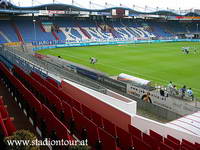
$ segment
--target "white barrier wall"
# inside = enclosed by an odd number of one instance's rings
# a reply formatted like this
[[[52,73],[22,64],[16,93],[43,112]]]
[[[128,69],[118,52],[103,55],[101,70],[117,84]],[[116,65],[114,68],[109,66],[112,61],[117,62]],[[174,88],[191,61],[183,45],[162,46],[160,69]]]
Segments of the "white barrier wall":
[[[107,95],[115,98],[123,101],[129,103],[133,101],[133,100],[130,99],[117,93],[107,89],[106,93]]]
[[[199,136],[200,136],[200,110],[199,112],[189,115],[183,117],[176,120],[170,122],[166,124],[168,127],[175,128],[179,130],[181,130],[187,133],[192,134]]]
[[[99,114],[106,119],[110,120],[112,122],[123,129],[127,131],[128,131],[128,124],[131,124],[142,131],[148,133],[150,129],[158,133],[163,136],[171,135],[172,136],[180,140],[185,139],[194,143],[195,142],[199,142],[200,140],[200,136],[194,135],[186,132],[177,128],[171,127],[166,124],[159,123],[155,121],[136,115],[136,104],[138,104],[134,101],[130,101],[129,99],[125,99],[125,97],[118,95],[111,91],[108,91],[109,95],[116,97],[116,98],[103,94],[83,86],[67,80],[63,80],[61,84],[62,90],[67,93],[71,95],[71,96],[82,104],[83,104]]]
[[[170,135],[180,140],[185,139],[189,141],[194,143],[195,142],[199,142],[200,140],[200,136],[195,135],[187,133],[181,130],[175,128],[169,127],[167,125],[160,123],[157,122],[140,116],[136,115],[132,118],[133,125],[132,123],[132,125],[139,129],[143,132],[148,133],[150,129],[156,132],[165,137],[168,135]]]
[[[136,109],[137,105],[136,101],[132,101],[126,102],[98,92],[83,86],[67,80],[65,80],[61,82],[61,84],[62,90],[70,95],[76,100],[80,103],[83,104],[92,110],[99,114],[106,119],[109,120],[118,126],[127,131],[128,131],[128,124],[131,124],[132,116],[136,114]]]

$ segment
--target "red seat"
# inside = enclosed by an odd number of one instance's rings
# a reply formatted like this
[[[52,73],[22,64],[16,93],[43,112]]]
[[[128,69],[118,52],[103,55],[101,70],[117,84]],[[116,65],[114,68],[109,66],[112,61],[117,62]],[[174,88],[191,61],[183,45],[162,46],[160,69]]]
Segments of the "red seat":
[[[60,94],[56,81],[55,83],[52,81],[54,80],[49,78],[45,79],[38,74],[34,72],[31,72],[31,76],[36,80],[38,81],[47,88],[53,93],[57,96],[59,97],[60,95],[58,94]],[[52,84],[53,82],[54,84]],[[56,87],[55,85],[56,83]]]
[[[160,142],[163,142],[163,136],[162,136],[154,131],[152,130],[150,130],[150,136],[156,139]]]
[[[73,98],[65,93],[63,91],[59,90],[59,95],[60,99],[64,101],[70,105],[73,106]]]
[[[87,129],[87,124],[84,124],[85,119],[83,114],[78,111],[77,109],[73,108],[72,110],[74,121],[75,119],[77,134],[80,138],[81,137],[81,133],[84,128]]]
[[[73,107],[80,111],[81,111],[81,105],[78,101],[74,100],[73,101]]]
[[[6,136],[4,137],[8,136],[8,133],[3,120],[2,119],[0,115],[0,126],[1,128],[0,133],[2,131],[4,136]]]
[[[97,128],[98,128],[96,124],[87,118],[85,117],[81,118],[83,119],[83,123],[82,125],[85,129],[86,127],[86,129],[88,133],[88,138],[89,144],[93,147],[95,146],[96,142],[99,138],[99,136]]]
[[[114,137],[102,129],[100,128],[98,128],[100,139],[100,140],[102,143],[102,150],[116,150],[117,147],[116,144],[115,138],[112,138]]]
[[[68,125],[70,124],[68,124],[73,117],[72,113],[72,109],[70,105],[65,102],[62,102],[64,112],[64,116],[65,120],[64,124],[68,126],[69,127]]]
[[[30,73],[31,77],[32,77],[39,82],[44,85],[44,81],[41,76],[34,72],[32,72]]]
[[[142,132],[138,129],[135,127],[131,125],[128,125],[129,133],[133,136],[138,137],[136,138],[142,139]]]
[[[28,80],[32,87],[33,88],[37,91],[38,91],[38,93],[43,94],[43,85],[42,87],[41,84],[36,80],[29,76]],[[41,92],[42,92],[42,93],[41,93]]]
[[[167,135],[167,138],[175,143],[180,145],[180,141],[177,139],[169,135]]]
[[[84,105],[82,105],[82,113],[89,119],[93,118],[92,117],[91,110],[87,107]]]
[[[160,150],[176,150],[172,148],[165,144],[161,142],[160,145]],[[177,148],[177,150],[178,150],[178,149]]]
[[[132,146],[132,142],[131,135],[129,133],[122,129],[118,127],[116,127],[117,135],[117,136],[119,139],[119,146],[121,149],[122,150],[127,150],[131,148]]]
[[[98,114],[96,112],[92,111],[92,121],[99,127],[103,127],[102,121],[102,117]]]
[[[195,143],[195,146],[196,150],[200,150],[200,144],[199,143]]]
[[[195,146],[198,147],[200,147],[200,143],[195,142]]]
[[[0,96],[0,105],[4,105],[3,98],[4,97]]]
[[[7,130],[8,134],[8,136],[11,136],[13,133],[14,131],[15,133],[16,129],[14,125],[10,119],[9,117],[6,121],[5,119],[5,126]]]
[[[23,97],[25,101],[27,101],[30,107],[35,107],[35,98],[37,100],[33,94],[26,88],[23,88]]]
[[[113,136],[114,137],[116,137],[116,128],[114,124],[108,120],[103,118],[103,129]]]
[[[66,126],[55,117],[54,120],[56,121],[54,121],[56,133],[57,133],[58,138],[62,140],[62,139],[65,140],[70,140],[71,138],[68,132],[68,130]]]
[[[187,148],[188,147],[182,146],[181,145],[181,150],[191,150]]]
[[[0,112],[1,116],[3,119],[8,117],[9,116],[8,113],[7,109],[3,106],[5,105],[0,105]]]
[[[58,112],[62,109],[62,104],[60,99],[49,90],[45,87],[43,85],[43,90],[41,91],[43,94],[44,95],[47,97],[49,104],[54,105],[55,105],[57,113]]]
[[[159,142],[147,134],[145,133],[144,132],[142,137],[144,142],[150,145],[151,145],[154,150],[159,150]]]
[[[189,150],[193,150],[192,149],[194,150],[195,148],[195,144],[192,143],[184,139],[182,139],[181,146],[181,147],[185,147]]]
[[[40,121],[41,117],[40,119],[42,112],[42,105],[40,101],[34,96],[30,96],[28,100],[29,102],[30,100],[29,104],[31,108],[32,107],[34,110],[36,114],[33,114],[37,116],[31,116],[34,118],[31,118],[36,120],[34,120],[37,126],[38,124],[39,126],[41,119]]]
[[[48,76],[46,80],[53,85],[58,88],[58,83],[53,79],[49,77]]]
[[[61,122],[59,121],[57,117],[53,115],[53,114],[47,107],[43,105],[43,118],[45,119],[48,132],[48,134],[49,136],[54,129],[56,132],[57,137],[61,140],[61,139],[65,140],[69,140],[70,138],[70,136],[69,136],[67,127]]]
[[[33,108],[34,107],[37,112],[41,112],[42,110],[42,105],[40,101],[35,97],[34,97],[31,99],[32,103]]]
[[[151,146],[144,142],[140,139],[135,136],[132,136],[132,140],[133,146],[136,150],[154,150]]]
[[[52,130],[55,128],[54,124],[54,120],[55,120],[54,116],[51,110],[48,109],[50,108],[48,108],[44,105],[42,105],[42,117],[45,121],[47,127],[47,131],[48,133],[46,134],[50,135]]]
[[[179,150],[180,149],[180,145],[176,143],[175,143],[169,139],[165,138],[164,139],[164,143],[175,150]]]

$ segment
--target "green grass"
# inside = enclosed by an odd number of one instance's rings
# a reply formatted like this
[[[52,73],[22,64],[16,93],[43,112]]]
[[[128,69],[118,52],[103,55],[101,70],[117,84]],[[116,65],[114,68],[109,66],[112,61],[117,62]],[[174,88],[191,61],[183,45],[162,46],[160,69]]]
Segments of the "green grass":
[[[196,42],[177,42],[175,43],[169,43],[139,44],[123,45],[119,46],[117,45],[101,46],[79,47],[52,49],[38,51],[39,53],[44,54],[59,56],[59,55],[64,59],[90,67],[101,71],[106,73],[111,76],[116,76],[121,73],[125,73],[153,81],[160,84],[165,85],[170,81],[171,81],[179,87],[183,85],[190,87],[195,91],[196,95],[200,96],[200,53],[199,54],[190,53],[189,55],[186,55],[181,52],[181,48],[185,46],[194,47],[200,51],[200,43]],[[98,60],[97,64],[93,65],[89,64],[89,59],[91,56],[97,58]]]

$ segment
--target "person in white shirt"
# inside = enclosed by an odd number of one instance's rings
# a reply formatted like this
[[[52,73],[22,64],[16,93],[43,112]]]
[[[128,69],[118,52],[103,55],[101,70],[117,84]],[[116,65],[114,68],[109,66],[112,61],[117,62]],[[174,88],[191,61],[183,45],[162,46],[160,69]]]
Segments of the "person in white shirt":
[[[187,91],[188,97],[189,95],[192,99],[193,101],[194,97],[193,92],[191,88],[190,87]]]
[[[93,57],[90,57],[90,64],[94,64],[97,63],[97,59]]]
[[[182,49],[183,53],[188,54],[189,54],[189,51],[190,47],[182,47]]]
[[[173,85],[171,80],[168,85],[168,88],[173,88]]]
[[[173,89],[173,85],[171,80],[167,86],[169,93],[172,94]]]

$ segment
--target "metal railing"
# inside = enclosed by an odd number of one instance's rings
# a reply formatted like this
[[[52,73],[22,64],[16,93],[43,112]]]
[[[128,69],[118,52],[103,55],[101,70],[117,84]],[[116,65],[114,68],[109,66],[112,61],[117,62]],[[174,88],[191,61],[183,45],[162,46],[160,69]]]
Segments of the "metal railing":
[[[102,93],[105,93],[107,89],[102,86],[89,79],[74,73],[70,71],[65,68],[54,63],[52,63],[46,60],[40,59],[34,56],[30,53],[24,52],[19,50],[17,50],[21,48],[12,47],[8,47],[4,46],[1,50],[0,53],[6,58],[13,64],[19,65],[21,67],[27,72],[36,71],[47,76],[50,74],[52,74],[59,77],[60,78],[69,80],[74,82],[92,89],[98,91]]]

